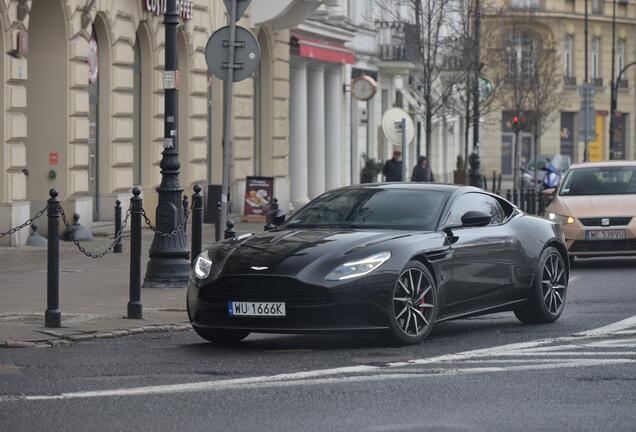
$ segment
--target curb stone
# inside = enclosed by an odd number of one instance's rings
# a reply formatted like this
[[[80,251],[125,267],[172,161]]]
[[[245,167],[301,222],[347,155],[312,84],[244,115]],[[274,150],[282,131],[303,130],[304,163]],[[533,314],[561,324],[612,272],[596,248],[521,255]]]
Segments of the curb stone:
[[[135,328],[114,330],[110,332],[103,332],[97,333],[93,331],[74,335],[60,335],[60,339],[46,340],[35,342],[18,341],[12,340],[4,341],[0,341],[0,348],[10,348],[47,347],[66,346],[78,342],[101,339],[109,339],[147,333],[154,333],[177,332],[189,331],[193,329],[190,324],[170,324],[166,325],[153,325]]]

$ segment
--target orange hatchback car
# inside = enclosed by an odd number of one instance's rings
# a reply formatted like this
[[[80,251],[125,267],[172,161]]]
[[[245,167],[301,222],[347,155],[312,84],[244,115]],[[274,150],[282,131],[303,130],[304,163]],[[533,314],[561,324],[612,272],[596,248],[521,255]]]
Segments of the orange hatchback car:
[[[578,257],[636,255],[636,161],[609,161],[573,164],[556,190],[546,190],[545,194],[553,198],[546,210],[547,217],[562,226],[571,259]]]

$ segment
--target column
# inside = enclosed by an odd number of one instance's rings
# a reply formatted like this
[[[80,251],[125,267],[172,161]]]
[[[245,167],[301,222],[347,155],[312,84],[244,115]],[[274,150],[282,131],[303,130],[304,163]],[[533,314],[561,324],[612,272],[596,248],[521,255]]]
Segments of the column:
[[[325,191],[325,74],[323,65],[317,65],[309,69],[308,76],[308,93],[309,97],[308,114],[308,160],[309,196],[311,200]]]
[[[290,200],[295,209],[298,209],[308,202],[308,184],[307,171],[308,167],[307,150],[308,146],[307,139],[308,135],[307,126],[307,65],[305,61],[301,60],[297,61],[293,60],[291,69],[290,122],[290,164],[289,168],[290,176]]]
[[[344,125],[342,113],[343,94],[342,89],[342,70],[340,66],[336,68],[327,70],[325,76],[325,154],[327,163],[325,173],[325,181],[326,189],[329,190],[343,186],[342,175],[342,158],[343,150],[342,133]]]

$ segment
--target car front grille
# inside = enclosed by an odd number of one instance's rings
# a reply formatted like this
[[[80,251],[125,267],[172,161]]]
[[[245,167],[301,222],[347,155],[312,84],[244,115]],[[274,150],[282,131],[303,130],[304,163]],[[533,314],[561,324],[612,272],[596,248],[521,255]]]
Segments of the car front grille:
[[[624,226],[629,224],[632,218],[633,217],[613,217],[609,218],[580,218],[581,223],[585,226]],[[609,219],[609,225],[602,225],[602,219]]]
[[[225,304],[229,301],[283,302],[290,306],[313,306],[333,304],[334,300],[332,294],[326,288],[305,284],[292,278],[271,276],[234,276],[230,277],[224,277],[201,289],[200,298],[203,301],[216,304]]]
[[[625,251],[630,252],[636,252],[636,240],[606,240],[594,241],[578,240],[573,242],[573,243],[569,250],[571,252],[621,252]]]

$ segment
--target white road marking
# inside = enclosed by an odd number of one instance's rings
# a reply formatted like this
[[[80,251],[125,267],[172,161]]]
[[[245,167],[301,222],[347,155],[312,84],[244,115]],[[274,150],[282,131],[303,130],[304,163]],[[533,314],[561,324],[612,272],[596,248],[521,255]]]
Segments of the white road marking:
[[[58,395],[16,395],[0,396],[0,402],[21,400],[26,401],[39,401],[93,398],[159,395],[237,389],[331,384],[338,383],[377,381],[472,374],[514,372],[533,370],[542,370],[636,364],[636,351],[630,349],[636,347],[636,338],[623,337],[636,330],[636,315],[613,324],[567,337],[552,338],[512,344],[433,357],[399,362],[393,362],[380,366],[362,365],[273,375],[179,384],[62,393]]]

